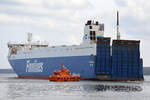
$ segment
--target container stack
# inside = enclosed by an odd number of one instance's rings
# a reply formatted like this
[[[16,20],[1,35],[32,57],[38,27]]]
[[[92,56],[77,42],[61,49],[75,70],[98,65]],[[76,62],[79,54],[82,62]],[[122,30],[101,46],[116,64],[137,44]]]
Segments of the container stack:
[[[140,58],[140,52],[139,47],[140,41],[130,40],[113,40],[112,49],[112,77],[113,79],[124,80],[134,80],[134,79],[136,80],[140,78],[143,78],[143,74],[142,71],[143,73],[142,68],[143,70],[142,61]]]
[[[110,38],[97,38],[97,51],[96,62],[96,66],[95,70],[96,74],[105,74],[103,75],[107,74],[110,74],[111,69],[110,58]]]

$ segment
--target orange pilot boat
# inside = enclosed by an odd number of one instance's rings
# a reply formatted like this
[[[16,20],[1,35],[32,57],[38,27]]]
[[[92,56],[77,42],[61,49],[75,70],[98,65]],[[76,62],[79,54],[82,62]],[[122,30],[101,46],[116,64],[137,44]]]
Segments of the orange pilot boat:
[[[74,75],[76,74],[72,75],[71,75],[70,71],[66,69],[65,69],[63,65],[61,65],[61,69],[57,72],[58,71],[54,71],[54,75],[51,75],[49,78],[50,81],[62,82],[67,81],[67,82],[74,81],[79,81],[80,79],[80,75],[78,74]]]

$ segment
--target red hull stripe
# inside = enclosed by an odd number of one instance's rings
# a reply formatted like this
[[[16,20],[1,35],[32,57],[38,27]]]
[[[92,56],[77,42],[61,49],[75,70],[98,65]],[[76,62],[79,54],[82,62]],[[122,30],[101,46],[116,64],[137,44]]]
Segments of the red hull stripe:
[[[108,79],[101,79],[87,78],[80,78],[80,80],[92,80],[99,81],[97,80],[102,81],[144,81],[144,79],[140,78],[142,79],[138,79],[134,80],[136,79],[126,80],[122,80]],[[49,77],[43,76],[18,76],[19,78],[30,79],[49,79]]]
[[[18,76],[19,78],[32,79],[49,79],[49,77],[41,76]]]
[[[30,79],[49,79],[49,77],[43,76],[18,76],[19,78]],[[98,79],[88,78],[82,78],[79,80],[96,80]]]

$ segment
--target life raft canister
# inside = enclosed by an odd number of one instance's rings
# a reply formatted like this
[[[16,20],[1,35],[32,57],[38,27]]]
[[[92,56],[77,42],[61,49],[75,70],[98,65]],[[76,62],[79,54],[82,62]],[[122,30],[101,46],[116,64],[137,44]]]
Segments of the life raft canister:
[[[11,53],[16,54],[17,52],[17,48],[12,48],[11,51]]]

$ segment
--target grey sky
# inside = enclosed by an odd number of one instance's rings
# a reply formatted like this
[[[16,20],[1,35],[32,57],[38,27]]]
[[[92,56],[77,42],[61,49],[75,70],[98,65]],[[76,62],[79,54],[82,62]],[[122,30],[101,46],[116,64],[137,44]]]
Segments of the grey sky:
[[[46,40],[51,45],[74,44],[78,44],[82,41],[83,31],[84,25],[86,21],[90,19],[99,21],[105,24],[105,36],[111,36],[114,40],[116,33],[116,11],[119,10],[120,12],[120,29],[121,35],[123,39],[134,39],[141,40],[141,56],[144,60],[144,66],[150,66],[149,58],[150,54],[149,52],[150,48],[150,27],[149,29],[150,23],[150,15],[149,11],[150,1],[144,0],[87,0],[0,0],[0,35],[1,33],[0,40],[1,40],[0,45],[1,50],[0,51],[1,58],[0,59],[0,68],[10,68],[10,65],[8,64],[7,57],[8,48],[7,47],[7,42],[12,41],[18,41],[16,42],[26,41],[26,33],[31,32],[35,35],[34,40]]]

